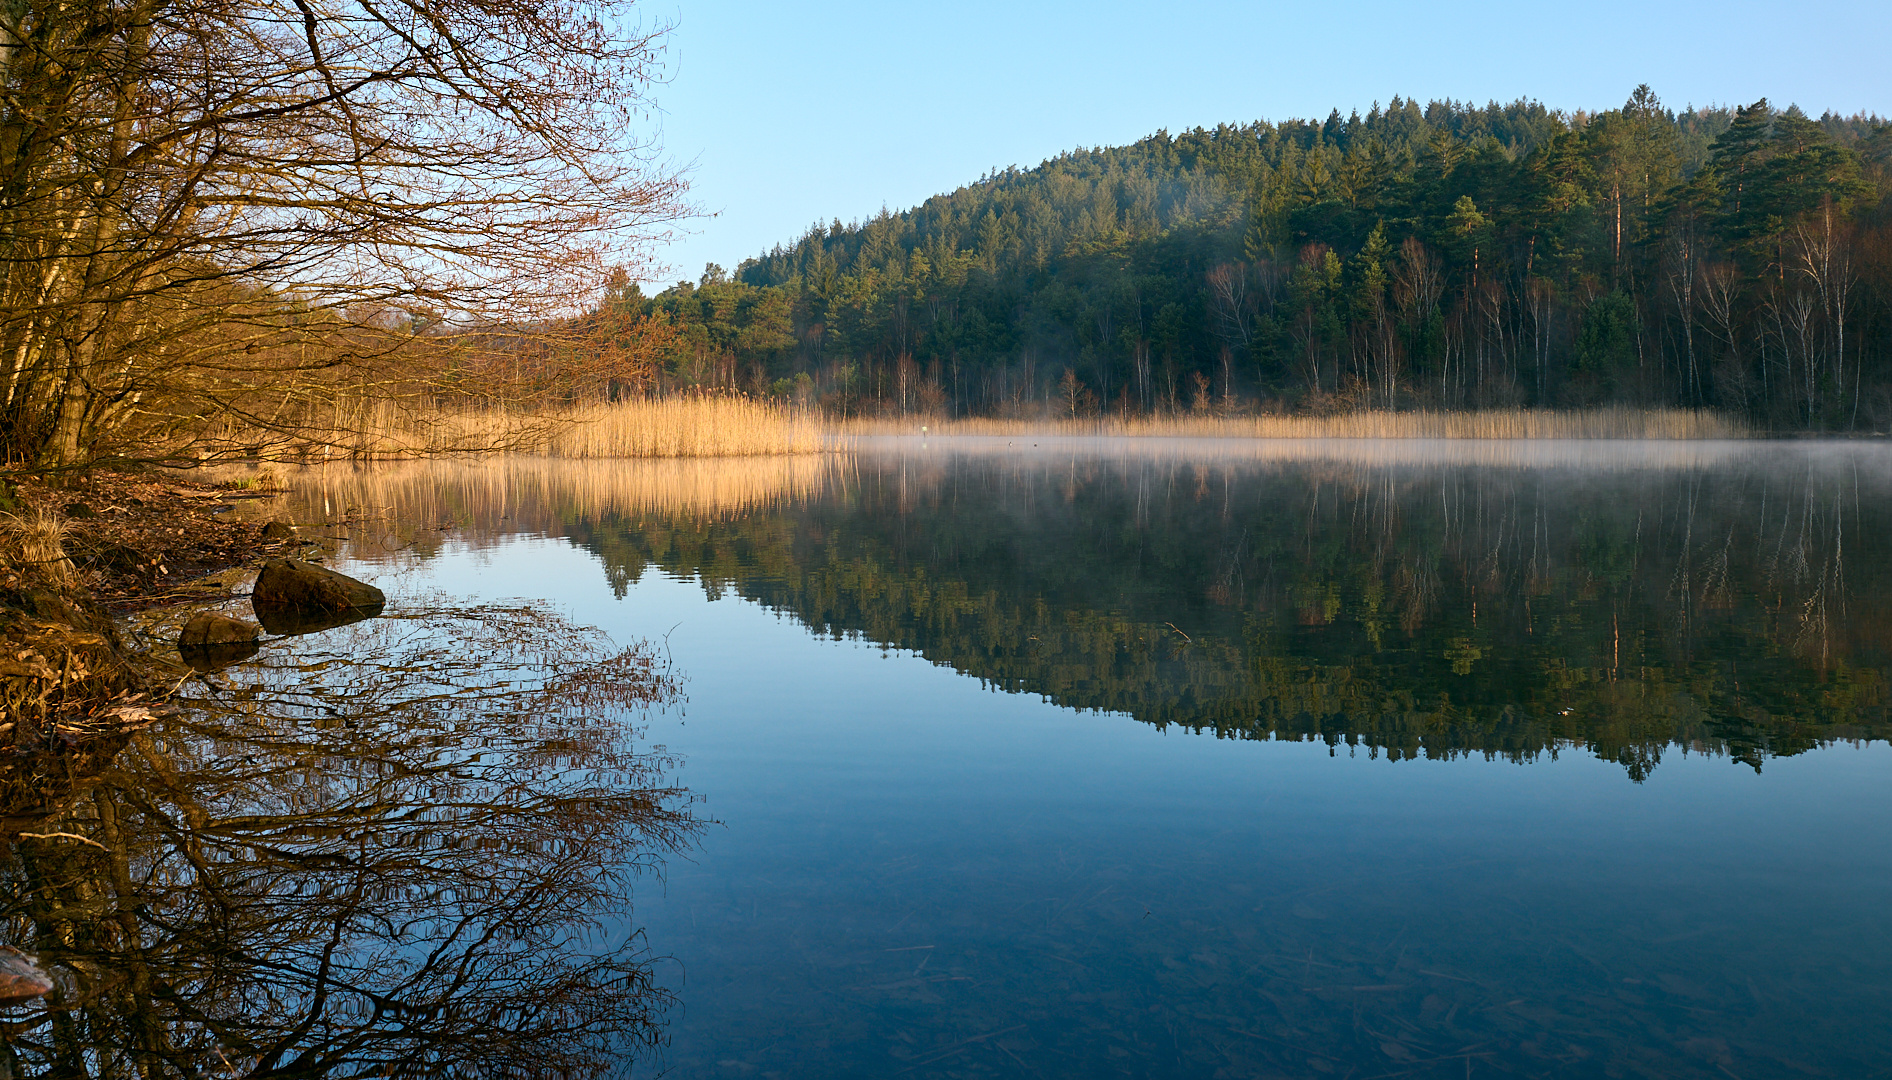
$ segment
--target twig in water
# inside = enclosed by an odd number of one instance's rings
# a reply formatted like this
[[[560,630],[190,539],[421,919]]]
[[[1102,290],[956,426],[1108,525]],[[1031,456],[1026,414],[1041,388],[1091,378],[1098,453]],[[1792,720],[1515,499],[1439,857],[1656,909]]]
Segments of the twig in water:
[[[31,832],[21,832],[16,835],[25,838],[30,838],[46,840],[59,839],[66,839],[73,840],[109,853],[109,849],[99,842],[78,834],[66,832],[38,833]]]
[[[1270,1036],[1230,1026],[1227,1030],[1243,1036],[1284,1046],[1307,1055],[1338,1063],[1345,1063],[1343,1059],[1310,1050],[1291,1042]]]
[[[936,1051],[935,1056],[898,1071],[895,1075],[903,1074],[950,1057],[971,1045],[997,1036],[1024,1029],[1026,1025],[1021,1024],[966,1039],[941,1051]]]

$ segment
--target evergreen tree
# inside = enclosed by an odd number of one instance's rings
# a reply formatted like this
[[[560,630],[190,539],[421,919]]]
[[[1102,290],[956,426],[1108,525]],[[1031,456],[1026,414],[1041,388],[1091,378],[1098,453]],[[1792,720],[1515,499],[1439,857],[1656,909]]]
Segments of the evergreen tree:
[[[1620,404],[1736,407],[1766,426],[1886,427],[1892,419],[1892,126],[1873,116],[1811,118],[1763,99],[1741,108],[1671,111],[1644,85],[1619,108],[1595,114],[1557,112],[1531,101],[1483,105],[1399,98],[1361,114],[1158,133],[1128,146],[1071,151],[1032,169],[1004,169],[912,209],[848,225],[831,221],[736,268],[639,302],[680,329],[672,381],[750,386],[790,385],[799,373],[831,407],[941,408],[954,414],[1053,410],[1064,371],[1112,410],[1188,409],[1199,380],[1228,400],[1290,408]],[[917,378],[926,394],[897,392]]]

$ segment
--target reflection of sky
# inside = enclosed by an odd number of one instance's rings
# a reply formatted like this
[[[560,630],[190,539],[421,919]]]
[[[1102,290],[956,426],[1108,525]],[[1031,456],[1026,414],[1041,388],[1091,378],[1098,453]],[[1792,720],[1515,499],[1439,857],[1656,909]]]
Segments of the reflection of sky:
[[[685,678],[686,710],[653,723],[650,739],[686,756],[677,777],[718,821],[694,861],[671,860],[663,897],[640,889],[638,912],[656,952],[674,954],[688,974],[673,1057],[685,1075],[721,1059],[798,1075],[885,1074],[888,1039],[931,1021],[859,987],[898,984],[895,950],[931,945],[938,974],[939,1015],[987,1015],[994,1030],[1021,1008],[1131,1029],[1148,1017],[1113,997],[1169,974],[1166,963],[1261,964],[1284,951],[1316,963],[1367,957],[1475,982],[1500,999],[1617,1000],[1628,986],[1676,1037],[1763,1044],[1816,1063],[1892,1063],[1865,1040],[1892,1004],[1892,945],[1881,914],[1892,887],[1892,803],[1884,795],[1892,748],[1838,746],[1767,762],[1761,775],[1725,759],[1669,752],[1647,784],[1627,783],[1621,766],[1577,750],[1523,765],[1472,759],[1386,763],[1313,744],[1229,742],[1000,694],[914,655],[816,638],[801,626],[737,598],[708,601],[699,586],[650,572],[618,602],[595,558],[560,541],[509,539],[477,553],[454,548],[397,585],[485,597],[540,597],[618,639],[664,638]],[[1237,980],[1165,988],[1162,1001],[1184,1014],[1267,1007]],[[1624,1013],[1605,1010],[1592,1024],[1603,1040],[1640,1038]],[[854,1033],[814,1050],[795,1041],[829,1029]]]

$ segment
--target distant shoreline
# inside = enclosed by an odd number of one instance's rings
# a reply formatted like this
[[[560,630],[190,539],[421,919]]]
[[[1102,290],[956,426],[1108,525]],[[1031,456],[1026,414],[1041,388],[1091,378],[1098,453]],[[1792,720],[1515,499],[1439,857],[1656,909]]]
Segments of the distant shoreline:
[[[1748,439],[1762,436],[1741,422],[1710,410],[1608,408],[1586,410],[1366,411],[1325,415],[1216,415],[1209,413],[1144,416],[1131,415],[1060,418],[858,418],[827,422],[842,435],[880,435],[1079,436],[1286,439],[1658,439],[1705,440]]]

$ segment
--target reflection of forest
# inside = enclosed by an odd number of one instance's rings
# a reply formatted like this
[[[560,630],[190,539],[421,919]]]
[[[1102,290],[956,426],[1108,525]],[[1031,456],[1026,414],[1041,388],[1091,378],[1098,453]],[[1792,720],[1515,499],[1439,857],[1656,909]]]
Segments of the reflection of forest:
[[[1862,490],[1855,469],[1754,467],[1611,471],[1242,463],[965,456],[956,461],[864,455],[848,478],[817,497],[726,518],[596,508],[567,517],[564,532],[601,556],[618,590],[653,566],[788,612],[816,629],[910,649],[1007,690],[1233,737],[1319,739],[1398,757],[1480,754],[1519,758],[1578,744],[1644,777],[1669,745],[1724,752],[1753,764],[1832,740],[1887,736],[1885,683],[1892,626],[1871,598],[1887,594],[1887,493]]]
[[[59,985],[46,1000],[10,1012],[0,1074],[84,1077],[604,1076],[636,1048],[660,1041],[667,1002],[628,922],[630,878],[694,835],[687,794],[666,784],[667,759],[636,750],[636,714],[673,698],[676,689],[643,649],[622,652],[541,612],[494,608],[427,612],[409,604],[401,614],[266,650],[255,662],[206,678],[189,710],[133,737],[117,759],[62,793],[51,815],[23,825],[1,861],[11,939],[36,952]]]

